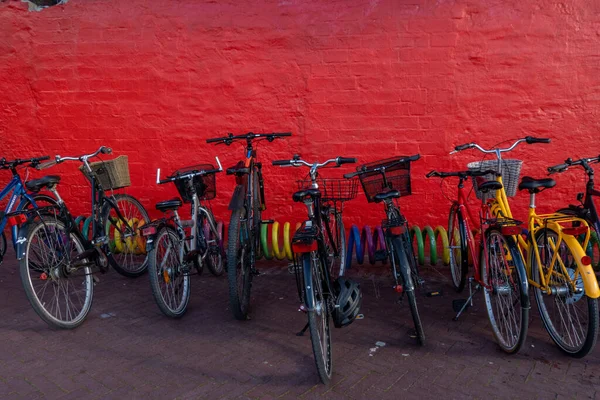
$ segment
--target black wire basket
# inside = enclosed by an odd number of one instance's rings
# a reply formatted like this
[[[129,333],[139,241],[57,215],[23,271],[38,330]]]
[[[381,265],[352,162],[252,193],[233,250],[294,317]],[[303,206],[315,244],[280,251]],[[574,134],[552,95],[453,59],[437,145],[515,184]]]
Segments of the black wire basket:
[[[197,175],[192,178],[177,179],[174,182],[181,197],[185,203],[191,203],[194,190],[200,200],[213,200],[216,196],[216,173],[209,173],[211,174]],[[200,164],[196,165],[178,169],[169,176],[169,178],[173,178],[193,172],[198,172],[204,170],[215,170],[214,166],[210,164]],[[191,186],[189,182],[190,179],[192,180]]]
[[[321,195],[321,199],[324,201],[347,201],[356,198],[358,191],[358,183],[356,179],[332,178],[318,178],[317,181]],[[311,187],[312,183],[311,178],[297,181],[299,189],[307,189]]]
[[[411,195],[410,162],[397,162],[407,156],[398,156],[391,158],[377,161],[357,167],[357,171],[367,170],[385,167],[385,183],[382,171],[374,171],[365,173],[359,175],[360,181],[366,196],[368,202],[373,202],[375,195],[397,189],[402,197]],[[388,169],[386,166],[390,166]]]

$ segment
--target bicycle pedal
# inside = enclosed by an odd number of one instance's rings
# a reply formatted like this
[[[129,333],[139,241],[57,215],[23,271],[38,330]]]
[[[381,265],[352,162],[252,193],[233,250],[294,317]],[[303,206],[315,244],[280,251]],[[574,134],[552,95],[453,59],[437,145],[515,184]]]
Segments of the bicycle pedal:
[[[388,256],[387,251],[385,250],[376,250],[374,255],[375,261],[383,261],[387,260]]]
[[[452,306],[454,311],[458,313],[459,312],[460,312],[463,307],[464,307],[466,303],[467,305],[465,308],[465,310],[469,308],[470,306],[467,299],[456,299],[452,301]]]

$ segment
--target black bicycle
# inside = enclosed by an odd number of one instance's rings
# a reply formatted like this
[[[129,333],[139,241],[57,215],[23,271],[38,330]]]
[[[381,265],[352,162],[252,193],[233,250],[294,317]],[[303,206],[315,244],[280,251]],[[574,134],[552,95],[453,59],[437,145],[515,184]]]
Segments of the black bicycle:
[[[318,374],[323,383],[328,384],[332,375],[332,351],[329,318],[332,318],[336,329],[346,326],[354,321],[359,312],[362,301],[362,295],[359,284],[345,277],[339,277],[334,281],[331,275],[331,267],[333,260],[331,256],[332,234],[332,225],[336,224],[336,220],[328,220],[330,213],[322,208],[323,194],[320,189],[317,170],[332,164],[338,167],[343,164],[356,162],[355,158],[338,157],[322,163],[309,163],[295,156],[292,160],[272,161],[273,165],[280,166],[309,167],[311,184],[292,195],[293,201],[305,203],[308,213],[308,218],[296,232],[292,240],[292,247],[294,254],[294,268],[299,296],[302,304],[300,309],[308,314],[308,323],[298,335],[302,335],[309,329]]]
[[[385,233],[387,256],[391,261],[392,274],[395,282],[394,289],[403,297],[406,293],[415,328],[418,343],[423,346],[425,342],[425,336],[416,301],[416,285],[422,286],[424,282],[420,277],[410,237],[408,221],[401,213],[397,199],[411,194],[410,163],[419,159],[419,154],[407,157],[395,157],[366,164],[358,167],[356,172],[343,175],[347,178],[359,177],[368,202],[379,203],[383,202],[386,215],[386,219],[381,222]]]
[[[260,252],[260,225],[271,221],[263,221],[260,213],[266,209],[262,171],[262,164],[257,162],[256,143],[265,140],[269,142],[285,137],[289,137],[292,133],[273,133],[257,134],[251,132],[243,135],[236,135],[230,134],[225,137],[208,139],[207,143],[225,144],[229,146],[234,142],[239,141],[245,142],[245,150],[246,158],[233,167],[226,170],[227,175],[234,175],[236,180],[236,186],[228,209],[232,211],[228,232],[227,263],[230,305],[235,318],[239,320],[247,320],[248,316],[251,289],[253,276],[258,274],[254,264]]]
[[[95,153],[74,157],[64,157],[56,156],[54,161],[41,164],[37,168],[43,169],[65,161],[77,161],[83,164],[82,171],[91,183],[92,239],[88,240],[81,232],[56,188],[61,177],[53,175],[29,182],[30,190],[38,191],[45,187],[53,194],[59,205],[26,211],[27,221],[19,230],[17,242],[17,257],[20,261],[20,275],[27,297],[37,314],[51,326],[70,330],[83,323],[92,305],[94,281],[92,267],[97,266],[101,272],[106,272],[109,264],[118,270],[141,271],[146,269],[147,260],[144,248],[145,243],[138,229],[140,224],[150,222],[147,212],[134,197],[124,194],[106,195],[105,190],[129,186],[129,176],[126,159],[119,158],[92,164],[88,160],[101,154],[110,154],[113,150],[101,146]],[[120,264],[112,249],[120,248],[128,266]]]
[[[191,220],[182,220],[177,211],[182,205],[182,199],[176,198],[156,203],[156,209],[164,213],[164,217],[153,222],[142,229],[142,233],[147,239],[147,247],[149,262],[149,274],[152,292],[159,309],[166,315],[173,318],[182,317],[186,311],[190,296],[190,277],[193,266],[200,275],[205,261],[212,274],[220,276],[224,271],[221,242],[223,233],[218,230],[209,202],[216,197],[216,184],[215,175],[222,170],[217,157],[218,169],[210,164],[201,164],[177,170],[164,180],[160,180],[160,168],[157,173],[157,184],[173,182],[176,186],[184,203],[191,203]]]

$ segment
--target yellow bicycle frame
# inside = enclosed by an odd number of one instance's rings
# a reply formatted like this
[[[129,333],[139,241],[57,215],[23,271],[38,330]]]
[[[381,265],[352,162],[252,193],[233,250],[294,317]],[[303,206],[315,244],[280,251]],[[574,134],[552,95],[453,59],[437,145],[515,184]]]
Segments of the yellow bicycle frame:
[[[575,283],[581,275],[586,295],[592,298],[600,298],[600,290],[596,276],[591,265],[582,263],[582,258],[586,255],[584,250],[588,245],[590,238],[590,229],[586,221],[580,218],[557,213],[536,215],[534,204],[529,206],[528,227],[530,234],[529,243],[519,234],[517,239],[521,249],[527,252],[526,265],[529,284],[551,294],[549,283],[557,263],[562,271],[563,276],[570,276],[563,262],[555,250],[564,242],[571,252],[578,266],[575,276],[570,281],[571,288],[575,290]],[[557,243],[550,243],[554,251],[549,271],[545,274],[540,274],[540,284],[532,280],[532,256],[537,261],[537,265],[541,265],[541,260],[536,238],[536,233],[546,227],[555,232],[558,236]],[[504,187],[496,192],[496,198],[491,207],[493,214],[502,217],[513,218]],[[565,224],[572,225],[573,221],[587,227],[585,239],[582,247],[575,236],[564,233]],[[496,180],[502,184],[502,177],[498,176]]]

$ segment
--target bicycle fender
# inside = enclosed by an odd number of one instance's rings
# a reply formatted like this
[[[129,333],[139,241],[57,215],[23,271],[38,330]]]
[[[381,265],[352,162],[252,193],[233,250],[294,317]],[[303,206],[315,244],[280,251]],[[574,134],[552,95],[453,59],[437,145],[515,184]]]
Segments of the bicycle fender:
[[[531,308],[531,304],[529,294],[529,287],[528,276],[526,270],[524,259],[520,251],[517,251],[516,254],[511,254],[513,260],[515,264],[515,266],[519,271],[520,275],[523,280],[519,283],[521,287],[521,296],[520,300],[522,308],[529,309]],[[507,235],[506,239],[514,248],[518,249],[517,243],[513,237]]]
[[[153,251],[155,241],[159,231],[167,224],[161,221],[161,222],[154,221],[156,222],[152,222],[147,226],[156,226],[156,233],[148,236],[147,235],[145,247],[146,245],[146,252],[149,253],[152,249]]]
[[[243,185],[237,185],[233,193],[228,209],[232,211],[240,209],[244,206],[245,190],[245,186]]]
[[[312,269],[311,256],[309,252],[302,257],[302,265],[304,281],[305,301],[305,305],[308,311],[312,311],[315,309],[314,296],[314,291],[312,279]]]
[[[16,257],[18,261],[22,260],[25,256],[27,241],[28,233],[31,222],[27,222],[21,226],[18,230],[16,242]]]
[[[581,260],[586,254],[584,250],[575,237],[568,235],[564,235],[563,240],[572,252],[576,262],[583,281],[585,293],[590,298],[600,298],[600,290],[596,276],[591,264],[584,265]]]

